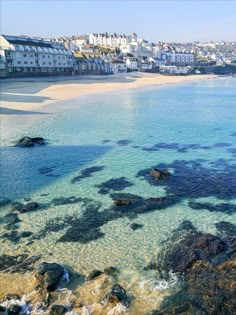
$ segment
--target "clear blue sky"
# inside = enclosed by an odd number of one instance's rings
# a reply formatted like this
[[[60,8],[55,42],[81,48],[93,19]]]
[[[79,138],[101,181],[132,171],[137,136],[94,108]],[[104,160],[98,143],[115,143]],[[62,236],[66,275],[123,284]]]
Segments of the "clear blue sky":
[[[137,1],[133,0],[119,1],[112,0],[102,1],[97,0],[77,1],[63,0],[57,1],[43,0],[30,0],[26,1],[16,0],[1,0],[1,33],[4,34],[51,37],[87,34],[94,32],[123,33],[129,34],[133,32],[137,33],[139,38],[143,38],[153,41],[197,41],[220,40],[236,40],[236,0],[228,1],[207,1],[203,0],[193,1],[168,0],[164,1]]]

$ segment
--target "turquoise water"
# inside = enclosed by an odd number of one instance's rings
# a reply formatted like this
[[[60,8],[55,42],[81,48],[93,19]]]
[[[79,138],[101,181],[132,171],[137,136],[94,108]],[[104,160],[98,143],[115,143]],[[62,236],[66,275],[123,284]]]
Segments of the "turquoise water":
[[[67,101],[63,106],[66,110],[57,112],[51,105],[47,110],[54,113],[39,117],[31,127],[28,117],[24,128],[12,137],[2,136],[1,157],[1,173],[0,190],[3,197],[15,201],[24,202],[24,198],[30,198],[42,205],[39,210],[18,215],[22,221],[19,225],[18,231],[31,231],[36,238],[22,238],[18,243],[1,238],[2,253],[13,253],[25,251],[35,254],[42,254],[44,258],[68,264],[80,273],[87,274],[93,269],[103,269],[109,266],[117,266],[120,270],[120,281],[130,292],[143,292],[143,283],[150,281],[157,292],[162,290],[159,285],[153,281],[154,273],[142,270],[158,254],[163,242],[182,221],[190,220],[200,231],[217,234],[215,223],[222,221],[236,223],[236,212],[224,210],[210,211],[206,209],[196,210],[189,206],[190,201],[205,203],[236,205],[236,78],[223,78],[158,88],[154,87],[97,94]],[[144,198],[174,196],[170,204],[161,208],[137,213],[113,213],[111,193],[132,193]],[[143,176],[137,176],[138,172],[145,169],[150,169],[158,164],[171,171],[171,178],[152,186]],[[29,149],[11,147],[14,140],[24,135],[45,137],[48,141],[48,146]],[[101,183],[122,177],[126,178],[126,187],[119,191],[111,189],[105,194],[99,193]],[[91,199],[56,206],[52,199],[63,197],[67,198],[72,196]],[[80,175],[83,170],[94,166],[99,167],[98,171],[73,183],[73,178]],[[144,225],[135,231],[129,225],[134,222]],[[10,211],[10,205],[1,208],[2,217]],[[51,231],[49,227],[59,222],[63,224]],[[78,219],[73,224],[71,217]],[[14,116],[10,121],[14,125]],[[0,228],[5,232],[3,224]],[[72,227],[72,233],[67,233]],[[30,240],[34,241],[26,246]]]

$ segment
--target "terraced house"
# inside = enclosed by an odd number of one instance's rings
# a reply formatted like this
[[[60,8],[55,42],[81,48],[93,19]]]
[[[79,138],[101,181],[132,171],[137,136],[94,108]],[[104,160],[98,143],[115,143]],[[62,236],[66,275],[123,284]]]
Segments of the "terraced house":
[[[61,44],[59,43],[52,42],[35,39],[28,37],[20,37],[4,35],[0,35],[0,77],[7,77],[29,76],[50,75],[65,75],[73,73],[73,62],[74,58],[72,53]]]

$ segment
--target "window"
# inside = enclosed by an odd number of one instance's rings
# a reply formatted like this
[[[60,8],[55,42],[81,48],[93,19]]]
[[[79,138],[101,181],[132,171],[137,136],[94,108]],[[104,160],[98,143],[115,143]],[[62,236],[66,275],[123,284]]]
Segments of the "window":
[[[58,59],[60,59],[60,56],[58,56]]]
[[[21,61],[17,61],[17,64],[21,64]]]
[[[31,61],[31,64],[33,64],[33,61]]]
[[[47,64],[45,63],[47,62],[43,62],[43,65]]]
[[[31,59],[33,56],[34,55],[30,55]]]
[[[49,65],[51,65],[51,62],[49,62]]]
[[[45,55],[42,55],[43,58],[45,58]]]
[[[24,61],[24,64],[28,64],[28,62],[26,61]]]
[[[27,57],[27,54],[23,54],[24,57]]]

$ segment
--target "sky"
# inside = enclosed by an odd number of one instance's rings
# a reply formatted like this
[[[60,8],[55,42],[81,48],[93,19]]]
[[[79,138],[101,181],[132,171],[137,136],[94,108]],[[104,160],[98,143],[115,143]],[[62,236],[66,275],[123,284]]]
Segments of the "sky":
[[[55,1],[47,0],[1,0],[1,16],[0,33],[8,35],[20,35],[50,37],[68,36],[95,33],[121,33],[130,34],[134,32],[138,34],[138,38],[146,39],[153,42],[160,41],[180,41],[184,42],[199,41],[219,41],[223,40],[230,41],[236,41],[236,0],[229,1],[183,0],[167,0],[163,1],[155,0],[151,1],[147,0],[129,0],[123,1],[109,0],[105,1],[95,0],[80,1],[62,0]]]

